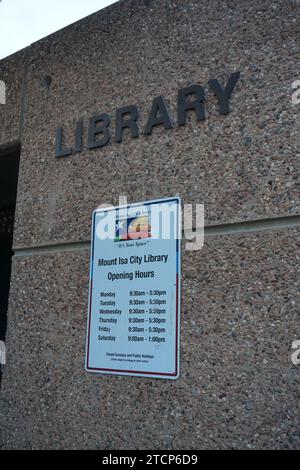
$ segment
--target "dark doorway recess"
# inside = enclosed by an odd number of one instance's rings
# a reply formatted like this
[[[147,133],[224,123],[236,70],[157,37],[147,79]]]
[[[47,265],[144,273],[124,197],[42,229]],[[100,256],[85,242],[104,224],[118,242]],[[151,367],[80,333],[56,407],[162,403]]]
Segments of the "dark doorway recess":
[[[0,152],[0,340],[5,342],[7,325],[7,314],[9,294],[11,271],[11,267],[13,236],[14,218],[16,202],[19,163],[20,149],[16,149],[6,153]],[[0,370],[0,385],[1,383],[1,368]]]

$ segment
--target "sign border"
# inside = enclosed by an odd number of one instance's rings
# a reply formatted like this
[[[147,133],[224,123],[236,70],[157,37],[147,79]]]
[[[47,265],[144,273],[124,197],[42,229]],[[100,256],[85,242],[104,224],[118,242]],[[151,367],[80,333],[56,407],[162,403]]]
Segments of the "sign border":
[[[101,374],[127,376],[133,376],[151,378],[163,378],[175,380],[179,378],[180,372],[180,299],[181,287],[180,283],[181,277],[181,256],[180,217],[181,198],[178,196],[174,197],[147,201],[119,206],[97,209],[93,211],[92,222],[91,254],[90,259],[90,276],[89,291],[88,316],[86,338],[86,349],[85,370],[90,373]],[[91,313],[93,284],[94,247],[95,237],[95,222],[96,214],[102,212],[106,212],[123,208],[145,206],[162,203],[172,202],[174,201],[177,205],[177,229],[176,252],[176,264],[177,268],[176,273],[176,324],[175,357],[175,373],[170,373],[139,371],[118,369],[98,368],[89,367]]]

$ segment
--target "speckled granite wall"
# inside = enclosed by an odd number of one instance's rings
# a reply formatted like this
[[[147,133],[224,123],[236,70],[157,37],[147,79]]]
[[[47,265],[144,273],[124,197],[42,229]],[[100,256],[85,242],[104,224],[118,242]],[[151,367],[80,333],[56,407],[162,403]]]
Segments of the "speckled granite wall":
[[[235,221],[293,213],[297,210],[295,180],[297,126],[291,101],[291,84],[299,67],[299,46],[296,42],[297,35],[296,8],[293,2],[245,1],[237,2],[215,1],[187,1],[156,0],[148,2],[126,0],[32,46],[29,60],[27,92],[28,96],[25,117],[26,134],[22,140],[22,154],[20,184],[23,190],[19,193],[15,245],[21,247],[66,240],[85,240],[90,234],[90,212],[102,202],[117,203],[119,194],[126,194],[131,202],[178,194],[187,202],[205,203],[207,223]],[[126,133],[123,144],[112,143],[102,149],[90,151],[57,161],[54,157],[56,127],[63,124],[67,146],[73,145],[75,122],[82,117],[86,120],[94,114],[109,113],[114,121],[115,109],[135,103],[141,110],[141,128],[143,130],[154,96],[164,95],[175,119],[178,89],[194,82],[207,86],[209,79],[216,78],[225,84],[233,71],[241,71],[241,77],[232,96],[230,116],[219,116],[217,97],[207,90],[207,121],[196,124],[194,119],[185,127],[167,131],[157,128],[149,138],[130,139]],[[53,81],[47,93],[41,86],[40,80],[50,75]]]
[[[118,195],[127,195],[130,202],[179,194],[185,203],[205,203],[207,226],[299,215],[299,196],[296,191],[297,125],[291,101],[291,85],[299,69],[299,45],[297,41],[297,4],[292,1],[267,1],[125,0],[35,44],[28,51],[26,73],[21,61],[13,77],[24,77],[22,98],[17,90],[15,112],[22,115],[22,147],[14,245],[18,256],[14,259],[9,313],[8,360],[0,402],[0,448],[196,449],[207,448],[300,448],[300,413],[299,404],[300,366],[293,366],[290,358],[292,341],[300,338],[300,322],[297,307],[297,229],[286,229],[208,238],[203,251],[183,254],[182,345],[181,378],[175,382],[123,377],[93,376],[84,372],[84,355],[87,308],[89,255],[87,251],[57,253],[40,256],[33,251],[39,246],[85,241],[90,237],[91,211],[101,203],[118,203]],[[164,95],[175,118],[178,88],[197,83],[207,87],[207,121],[200,123],[191,118],[185,127],[168,131],[156,129],[149,138],[129,139],[127,134],[122,144],[112,142],[104,148],[55,160],[55,131],[58,124],[64,127],[66,142],[72,144],[75,122],[82,117],[86,123],[93,114],[107,112],[114,118],[117,107],[134,104],[140,108],[142,130],[155,95]],[[208,79],[216,78],[225,84],[231,73],[238,70],[242,74],[230,101],[231,114],[220,116],[216,97],[208,89]],[[0,143],[7,144],[18,137],[15,117],[9,113],[0,135]],[[17,62],[23,52],[0,63],[0,71]],[[48,91],[40,83],[49,75],[53,81]],[[32,250],[32,256],[21,255],[24,248]]]
[[[66,254],[15,260],[13,272],[13,290],[10,307],[10,330],[8,375],[5,382],[5,405],[7,409],[7,419],[5,447],[38,448],[54,448],[144,449],[255,448],[295,448],[300,445],[299,426],[299,369],[290,363],[290,341],[299,334],[299,319],[296,309],[297,287],[296,230],[210,239],[203,250],[193,254],[185,253],[183,266],[182,375],[177,382],[90,375],[84,372],[86,309],[88,294],[88,254]]]

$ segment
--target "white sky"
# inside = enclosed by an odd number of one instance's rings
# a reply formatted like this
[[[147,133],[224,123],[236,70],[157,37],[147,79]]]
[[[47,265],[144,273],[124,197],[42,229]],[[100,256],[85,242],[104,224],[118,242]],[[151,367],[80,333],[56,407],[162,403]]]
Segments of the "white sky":
[[[5,57],[54,32],[117,1],[118,0],[0,0],[0,59]]]

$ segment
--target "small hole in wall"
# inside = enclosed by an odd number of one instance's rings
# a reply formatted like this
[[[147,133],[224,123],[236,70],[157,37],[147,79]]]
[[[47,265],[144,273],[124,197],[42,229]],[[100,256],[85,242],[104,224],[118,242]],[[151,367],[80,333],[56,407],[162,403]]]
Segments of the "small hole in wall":
[[[52,78],[49,76],[45,76],[41,81],[41,86],[44,91],[49,91],[52,81]]]

